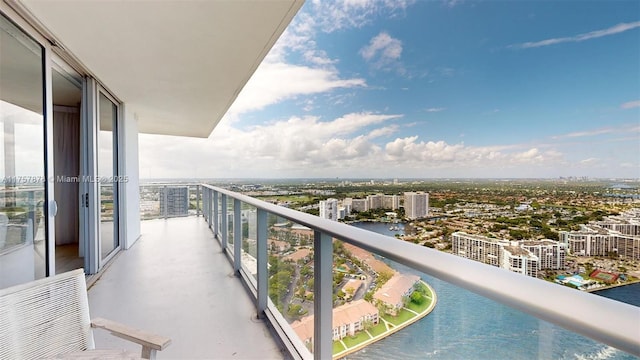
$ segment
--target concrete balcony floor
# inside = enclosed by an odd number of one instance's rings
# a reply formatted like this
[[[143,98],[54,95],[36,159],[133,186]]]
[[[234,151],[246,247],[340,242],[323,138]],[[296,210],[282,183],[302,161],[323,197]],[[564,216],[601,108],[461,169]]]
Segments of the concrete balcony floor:
[[[233,275],[232,267],[202,217],[141,221],[141,237],[131,249],[121,252],[88,291],[91,317],[103,317],[172,338],[172,344],[165,350],[158,352],[158,359],[281,359],[287,357],[265,322],[257,319],[253,301],[239,279]],[[102,330],[94,330],[96,348],[118,348],[139,351],[139,346],[113,336]]]

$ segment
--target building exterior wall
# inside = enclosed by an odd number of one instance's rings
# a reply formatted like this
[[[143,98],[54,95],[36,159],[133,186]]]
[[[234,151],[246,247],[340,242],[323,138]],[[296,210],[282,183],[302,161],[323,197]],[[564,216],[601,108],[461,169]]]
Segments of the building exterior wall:
[[[124,248],[129,249],[139,238],[141,233],[140,226],[140,197],[139,174],[138,128],[136,116],[128,111],[125,105],[124,112],[123,126],[124,134],[124,141],[122,150],[124,165],[123,167],[127,181],[122,186],[124,192],[125,206],[120,210],[125,212],[124,216],[126,220],[124,227]]]
[[[501,266],[503,254],[501,246],[508,244],[508,241],[501,241],[498,239],[493,239],[474,235],[470,235],[463,232],[457,232],[452,234],[452,248],[453,254],[473,260],[494,266]]]
[[[322,218],[331,220],[336,221],[339,219],[338,207],[338,203],[337,199],[330,198],[319,203],[319,216]]]
[[[414,219],[423,218],[428,216],[429,208],[429,197],[428,193],[404,192],[404,200],[405,216],[409,219]]]
[[[182,187],[164,187],[160,196],[160,212],[161,216],[171,217],[182,216],[188,216],[189,200],[189,194],[188,187],[184,186]]]
[[[539,269],[565,269],[566,253],[566,245],[559,242],[548,240],[544,240],[542,241],[522,241],[518,243],[525,249],[529,251],[539,259]]]
[[[352,199],[352,210],[355,211],[359,212],[368,211],[369,209],[369,204],[367,200],[365,199]]]
[[[497,239],[476,235],[472,235],[462,232],[454,232],[451,237],[453,254],[476,261],[502,268],[536,278],[538,270],[545,269],[564,269],[565,251],[565,244],[549,241],[512,242],[507,240]],[[540,255],[544,256],[544,263],[540,259]]]
[[[560,232],[561,239],[567,243],[568,251],[572,254],[580,256],[608,256],[613,253],[617,253],[620,256],[627,259],[640,260],[640,236],[625,235],[613,230],[593,231],[586,230],[586,228],[580,231],[566,232]]]

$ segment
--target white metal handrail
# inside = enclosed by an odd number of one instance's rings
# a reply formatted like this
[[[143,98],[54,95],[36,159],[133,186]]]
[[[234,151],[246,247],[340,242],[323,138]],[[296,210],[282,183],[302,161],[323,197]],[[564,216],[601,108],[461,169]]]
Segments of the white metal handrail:
[[[272,204],[224,189],[202,184],[206,202],[221,197],[230,197],[255,207],[260,211],[273,214],[313,229],[316,233],[316,239],[330,244],[333,237],[407,266],[544,320],[634,355],[640,357],[640,308],[631,305],[507,271],[453,255],[417,245],[348,225]],[[332,308],[330,302],[328,308],[320,307],[315,310],[317,321],[326,323],[322,328],[326,330],[328,318],[329,334],[320,338],[325,343],[324,352],[314,351],[315,358],[330,356],[331,335],[330,330]],[[215,217],[209,206],[205,205],[209,211],[208,221],[218,218],[218,206],[214,204]],[[266,246],[266,234],[260,235],[260,224],[258,242],[264,241]],[[214,223],[214,233],[218,234],[217,219]],[[315,244],[325,245],[318,240]],[[316,333],[316,338],[323,335]]]

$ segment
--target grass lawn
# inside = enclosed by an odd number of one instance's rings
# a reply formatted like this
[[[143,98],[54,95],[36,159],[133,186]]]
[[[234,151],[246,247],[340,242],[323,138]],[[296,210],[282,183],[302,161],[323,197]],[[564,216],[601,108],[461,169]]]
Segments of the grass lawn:
[[[425,295],[430,298],[434,297],[433,296],[429,288],[427,287],[425,287],[425,291],[426,290],[424,295]]]
[[[416,316],[416,315],[404,309],[401,309],[397,316],[393,317],[388,315],[383,315],[383,318],[389,322],[396,325],[399,325],[412,318]]]
[[[338,341],[334,341],[333,344],[333,354],[336,354],[344,350],[346,350],[345,349],[341,342]]]
[[[412,301],[409,302],[407,306],[407,308],[408,308],[418,313],[420,313],[426,309],[431,303],[432,299],[425,299],[425,301],[420,305],[417,304]]]
[[[370,332],[372,336],[376,336],[386,331],[386,327],[384,323],[381,321],[376,325],[369,329],[369,333]]]
[[[347,346],[349,348],[353,347],[361,343],[366,340],[370,339],[369,335],[366,332],[362,331],[355,335],[355,337],[348,336],[342,339],[343,341]]]

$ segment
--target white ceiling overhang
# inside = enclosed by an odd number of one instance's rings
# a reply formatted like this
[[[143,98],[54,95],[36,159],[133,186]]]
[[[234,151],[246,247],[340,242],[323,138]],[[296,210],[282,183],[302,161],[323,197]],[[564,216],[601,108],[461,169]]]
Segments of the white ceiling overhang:
[[[135,114],[140,132],[147,133],[199,137],[207,137],[227,111],[243,87],[302,5],[303,0],[238,1],[226,0],[194,1],[69,1],[21,0],[20,2],[62,46],[127,106],[127,111]]]

